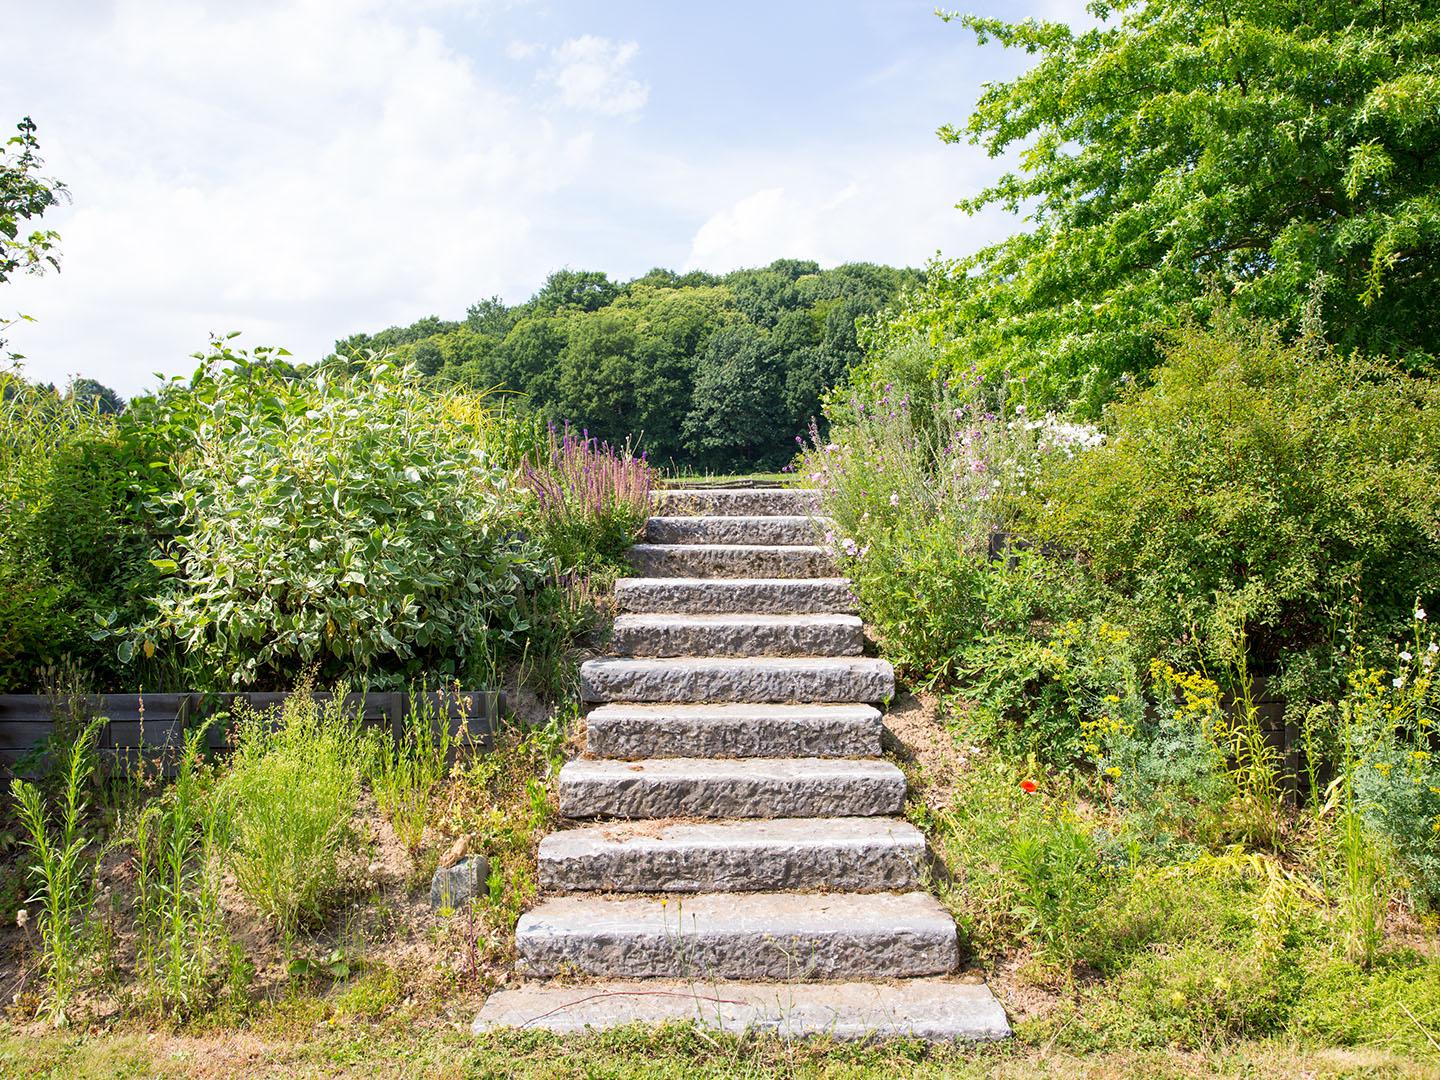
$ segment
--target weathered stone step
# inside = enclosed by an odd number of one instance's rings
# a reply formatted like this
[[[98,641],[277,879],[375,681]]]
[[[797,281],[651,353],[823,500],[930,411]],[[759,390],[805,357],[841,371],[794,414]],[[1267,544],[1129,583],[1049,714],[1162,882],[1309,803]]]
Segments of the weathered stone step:
[[[820,545],[700,544],[636,544],[627,550],[626,558],[638,575],[653,577],[748,577],[809,578],[833,576],[836,568],[832,552]]]
[[[586,718],[587,750],[592,757],[624,759],[675,757],[735,758],[758,757],[880,757],[882,724],[880,712],[869,705],[782,705],[733,703],[677,705],[611,704],[594,708]]]
[[[581,697],[588,702],[624,701],[629,702],[707,703],[726,702],[884,702],[894,695],[894,674],[889,662],[874,658],[828,657],[812,658],[766,657],[744,658],[714,657],[706,658],[597,658],[581,664]]]
[[[820,509],[819,492],[813,489],[758,488],[754,489],[661,489],[653,493],[652,502],[659,513],[666,515],[708,516],[793,516],[816,515]]]
[[[864,638],[861,620],[857,616],[832,614],[818,615],[731,614],[660,614],[625,614],[616,618],[613,625],[612,651],[620,656],[670,657],[691,656],[857,656],[863,652]]]
[[[620,611],[642,613],[722,613],[745,612],[779,614],[836,613],[851,614],[858,612],[858,605],[847,578],[722,578],[632,577],[617,580],[615,590],[616,605]]]
[[[888,761],[868,759],[742,759],[652,758],[635,761],[580,759],[565,763],[559,774],[560,812],[567,817],[670,818],[674,817],[743,818],[857,816],[896,815],[902,808],[907,784],[901,771]]]
[[[602,977],[633,978],[827,979],[898,978],[952,973],[959,961],[955,923],[935,898],[923,892],[898,894],[796,894],[790,893],[700,894],[682,899],[580,896],[560,897],[545,901],[520,918],[515,932],[521,971],[546,977],[563,971]]]
[[[906,1038],[934,1041],[994,1041],[1012,1034],[1004,1010],[987,986],[936,977],[895,982],[797,983],[688,982],[655,980],[571,985],[531,984],[491,995],[472,1026],[476,1035],[499,1028],[537,1028],[559,1034],[573,1034],[634,1024],[655,1025],[686,1022],[730,1033],[772,1032],[784,1039],[815,1037],[840,1040]]]
[[[654,544],[808,545],[820,542],[827,528],[819,519],[805,516],[702,516],[650,517],[645,528],[645,541]]]
[[[541,841],[538,859],[541,886],[549,891],[654,892],[711,892],[773,890],[895,891],[918,888],[926,841],[915,827],[897,818],[802,818],[704,823],[615,823],[594,825],[550,834]]]

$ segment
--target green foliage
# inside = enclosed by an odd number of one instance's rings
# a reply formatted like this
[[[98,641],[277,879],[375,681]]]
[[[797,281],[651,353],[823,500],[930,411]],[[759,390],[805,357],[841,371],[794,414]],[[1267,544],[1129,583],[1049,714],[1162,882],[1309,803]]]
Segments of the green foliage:
[[[159,577],[147,559],[154,553],[138,488],[148,469],[150,447],[123,431],[122,424],[81,395],[58,396],[52,389],[28,383],[14,373],[0,372],[0,693],[37,691],[42,668],[64,662],[84,669],[88,681],[100,686],[117,685],[122,675],[112,649],[91,639],[96,617],[117,611],[123,619],[139,618],[145,610],[145,595]]]
[[[1221,310],[1210,327],[1190,325],[1176,333],[1151,387],[1131,393],[1107,411],[1105,443],[1072,459],[1052,458],[1024,527],[1028,535],[1078,553],[1089,575],[1117,597],[1116,618],[1135,632],[1141,653],[1169,658],[1196,657],[1225,669],[1246,660],[1261,673],[1291,666],[1297,678],[1282,685],[1292,701],[1330,690],[1322,678],[1335,628],[1355,621],[1357,635],[1388,637],[1408,627],[1415,598],[1433,595],[1440,566],[1440,386],[1408,377],[1383,362],[1335,352],[1312,336],[1286,345],[1273,329]],[[1317,685],[1297,685],[1308,674]]]
[[[1037,62],[1014,80],[988,83],[966,125],[939,130],[946,141],[970,140],[994,156],[1019,150],[1019,167],[961,205],[972,212],[991,205],[1030,214],[1031,228],[963,260],[938,266],[875,338],[881,346],[918,336],[942,346],[947,370],[1029,376],[1026,398],[1097,410],[1127,374],[1145,371],[1158,360],[1157,333],[1179,321],[1212,283],[1231,296],[1244,312],[1296,326],[1308,286],[1319,281],[1335,343],[1426,365],[1440,350],[1435,328],[1440,172],[1440,82],[1432,63],[1440,44],[1440,20],[1419,0],[1365,0],[1339,5],[1298,6],[1279,0],[1242,0],[1222,7],[1193,0],[1125,0],[1095,7],[1105,23],[1079,33],[1057,22],[963,17],[979,40],[1030,53]]]
[[[341,693],[320,705],[303,689],[287,697],[281,715],[242,712],[238,718],[235,755],[218,788],[225,821],[228,862],[240,891],[288,942],[300,926],[316,922],[327,914],[346,884],[347,862],[359,843],[352,827],[360,793],[361,773],[369,752],[359,736],[357,718],[346,710]]]
[[[43,162],[38,155],[39,144],[35,135],[36,125],[28,116],[17,124],[17,133],[0,145],[0,283],[6,282],[16,271],[39,273],[49,268],[59,270],[57,247],[59,236],[52,230],[34,230],[22,235],[27,223],[39,217],[67,196],[67,190],[61,182],[38,175]]]
[[[88,921],[94,901],[93,861],[87,849],[91,841],[86,822],[86,791],[99,763],[95,746],[105,719],[99,716],[86,725],[71,741],[56,746],[61,759],[56,763],[61,785],[55,819],[39,786],[15,777],[11,782],[11,792],[24,833],[21,845],[30,853],[26,873],[37,889],[25,903],[39,903],[38,931],[42,946],[44,972],[50,995],[47,1007],[57,1024],[67,1023],[66,1010],[79,985],[90,938]]]
[[[419,849],[430,814],[432,800],[447,774],[451,757],[461,746],[451,730],[448,706],[460,691],[458,687],[453,691],[423,692],[412,690],[405,715],[405,730],[398,739],[389,731],[380,733],[373,747],[367,773],[372,793],[381,812],[390,822],[401,842],[412,851]]]
[[[793,447],[777,442],[775,433],[788,427],[782,394],[783,365],[771,335],[751,324],[741,324],[712,333],[696,365],[690,408],[684,424],[684,439],[698,465],[719,470],[739,467],[776,468],[792,456]]]
[[[521,478],[536,500],[532,527],[544,550],[553,560],[555,574],[562,575],[608,567],[624,570],[623,553],[633,542],[650,514],[650,498],[654,477],[646,460],[634,456],[628,448],[617,448],[566,427],[549,428],[543,441],[521,465]]]
[[[473,756],[456,770],[456,781],[443,823],[448,832],[473,835],[491,861],[491,876],[480,909],[490,927],[509,937],[521,912],[533,902],[538,888],[535,878],[536,850],[541,837],[552,827],[558,815],[549,784],[565,759],[565,747],[575,716],[560,709],[544,724],[530,729],[511,721],[495,732],[493,747],[485,754]]]
[[[324,369],[306,378],[292,377],[263,350],[251,356],[219,344],[190,381],[171,383],[154,406],[193,437],[172,460],[178,489],[159,498],[170,514],[169,557],[157,564],[175,574],[158,600],[159,616],[121,643],[122,652],[169,638],[218,683],[282,686],[300,666],[318,665],[321,679],[357,671],[386,686],[423,673],[442,676],[462,671],[468,657],[515,633],[515,597],[535,572],[538,553],[513,532],[523,497],[487,450],[496,415],[473,394],[422,387],[414,371],[371,360],[359,374]]]
[[[146,998],[161,1012],[191,1016],[211,1005],[234,950],[220,904],[225,843],[224,824],[212,774],[201,760],[208,725],[187,733],[173,783],[145,806],[134,822],[129,842],[133,853],[133,915],[136,932],[138,964]]]
[[[643,444],[652,460],[715,469],[778,468],[794,452],[790,439],[818,414],[821,397],[860,358],[856,321],[887,307],[903,286],[919,281],[919,274],[870,264],[849,264],[823,271],[813,261],[781,260],[764,269],[735,271],[723,277],[696,272],[682,275],[658,268],[628,283],[613,282],[601,272],[563,270],[551,275],[532,299],[509,308],[497,296],[472,305],[463,324],[427,317],[408,327],[394,327],[373,336],[358,334],[336,343],[336,353],[352,358],[372,349],[395,349],[395,359],[447,383],[516,392],[544,421],[568,423],[612,444]]]
[[[1436,759],[1436,727],[1440,720],[1440,690],[1434,677],[1440,648],[1426,618],[1415,618],[1413,634],[1390,665],[1382,666],[1362,647],[1348,657],[1345,695],[1332,707],[1313,710],[1310,722],[1329,723],[1338,766],[1325,803],[1341,821],[1342,873],[1358,897],[1375,892],[1381,883],[1367,884],[1367,879],[1383,876],[1376,865],[1386,854],[1369,850],[1374,844],[1388,850],[1401,886],[1419,910],[1440,911],[1440,763]]]

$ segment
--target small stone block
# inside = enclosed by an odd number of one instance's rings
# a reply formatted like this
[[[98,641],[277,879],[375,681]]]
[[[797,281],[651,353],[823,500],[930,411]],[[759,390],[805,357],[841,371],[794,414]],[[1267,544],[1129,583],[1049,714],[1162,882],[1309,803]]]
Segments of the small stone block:
[[[434,909],[458,909],[475,897],[483,894],[487,889],[490,867],[488,860],[482,855],[471,855],[448,867],[438,868],[432,878],[430,889],[430,906]]]

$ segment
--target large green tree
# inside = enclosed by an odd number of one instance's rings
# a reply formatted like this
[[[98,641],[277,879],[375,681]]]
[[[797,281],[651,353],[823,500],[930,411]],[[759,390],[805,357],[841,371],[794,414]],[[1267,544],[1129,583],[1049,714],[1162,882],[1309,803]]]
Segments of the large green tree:
[[[1425,368],[1440,351],[1440,324],[1432,317],[1440,297],[1440,186],[1440,8],[1424,0],[1119,0],[1089,5],[1101,25],[1078,33],[1062,23],[958,17],[979,39],[1037,55],[1037,63],[1015,80],[988,85],[966,125],[939,131],[949,141],[969,140],[995,155],[1016,153],[1017,167],[961,206],[971,212],[994,205],[1029,215],[1029,230],[941,269],[878,336],[879,344],[920,336],[939,346],[948,367],[1029,375],[1029,394],[1049,401],[1077,397],[1091,409],[1111,395],[1115,382],[1156,362],[1157,329],[1173,324],[1209,289],[1230,295],[1240,310],[1295,325],[1308,292],[1321,292],[1326,325],[1336,344],[1389,354]]]

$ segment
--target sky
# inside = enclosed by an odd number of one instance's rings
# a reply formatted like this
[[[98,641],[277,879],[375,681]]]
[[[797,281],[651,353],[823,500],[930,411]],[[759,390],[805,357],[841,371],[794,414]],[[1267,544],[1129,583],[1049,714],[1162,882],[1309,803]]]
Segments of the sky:
[[[240,345],[281,345],[303,360],[319,359],[342,337],[435,315],[457,320],[471,303],[493,294],[520,303],[556,268],[602,270],[623,281],[657,266],[718,272],[784,258],[922,266],[938,253],[955,258],[1006,236],[1020,224],[997,210],[970,218],[953,206],[1004,171],[978,147],[941,145],[934,129],[963,121],[985,82],[1013,77],[1027,61],[934,16],[934,0],[603,0],[117,0],[14,3],[0,83],[0,124],[35,119],[47,174],[65,182],[71,199],[42,220],[61,234],[61,273],[12,278],[0,294],[0,313],[32,316],[7,334],[31,378],[62,384],[82,373],[131,396],[165,375],[188,372],[212,333],[241,332]],[[1081,0],[971,0],[967,12],[1083,21]]]

